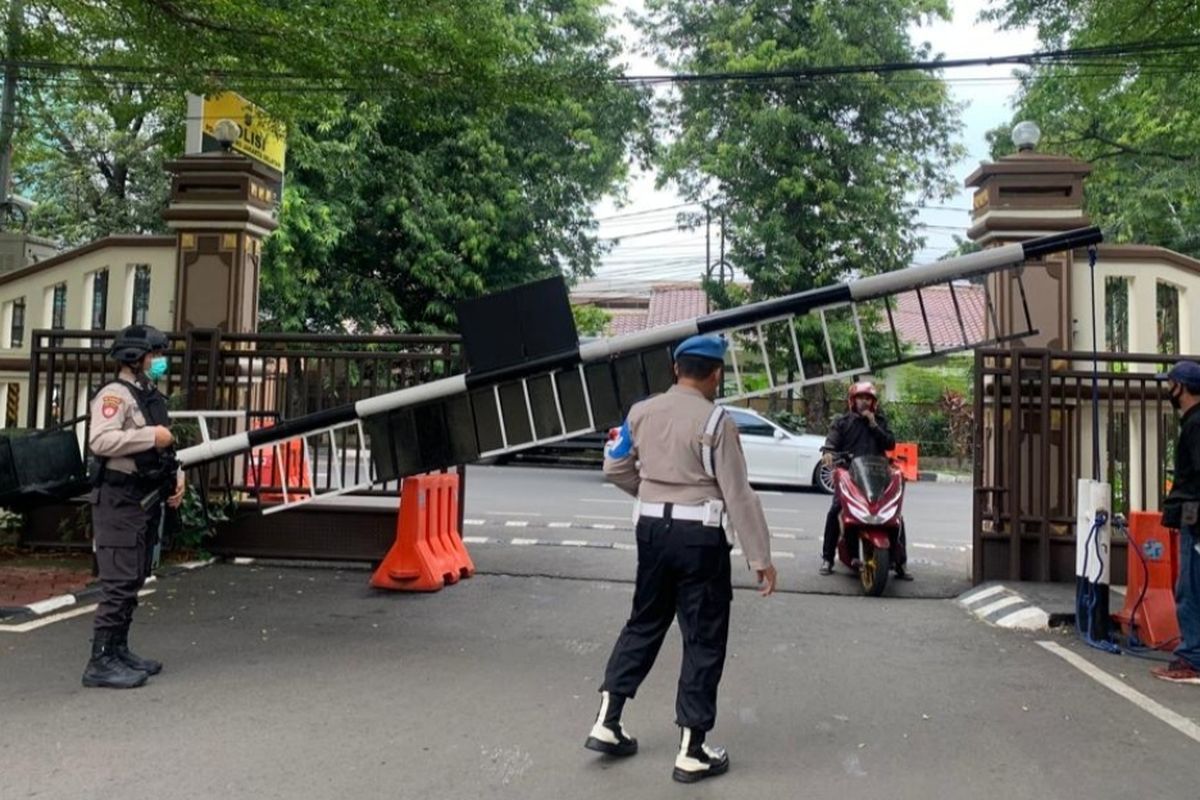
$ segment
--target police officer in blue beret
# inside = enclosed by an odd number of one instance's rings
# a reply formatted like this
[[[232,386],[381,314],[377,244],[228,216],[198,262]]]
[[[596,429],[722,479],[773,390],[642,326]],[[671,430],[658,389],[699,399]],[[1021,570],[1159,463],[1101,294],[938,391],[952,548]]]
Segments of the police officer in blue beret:
[[[676,701],[676,722],[682,733],[672,778],[689,783],[724,773],[730,764],[725,750],[706,744],[706,736],[715,724],[717,691],[725,660],[732,595],[730,553],[735,529],[750,569],[756,573],[763,596],[773,593],[777,574],[771,562],[769,533],[761,504],[748,482],[745,461],[736,425],[731,417],[714,402],[722,380],[726,341],[718,336],[692,336],[674,350],[676,385],[666,392],[634,404],[616,441],[605,453],[604,472],[610,481],[636,498],[637,578],[632,610],[609,658],[601,691],[601,707],[586,743],[587,748],[617,757],[636,754],[638,741],[627,733],[621,722],[622,709],[649,673],[673,619],[678,619],[684,652]]]

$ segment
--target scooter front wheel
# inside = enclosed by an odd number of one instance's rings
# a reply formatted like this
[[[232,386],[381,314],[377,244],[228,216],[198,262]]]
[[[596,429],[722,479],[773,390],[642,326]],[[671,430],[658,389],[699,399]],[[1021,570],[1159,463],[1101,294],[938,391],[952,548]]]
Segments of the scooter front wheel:
[[[864,554],[860,578],[864,592],[867,596],[880,597],[885,590],[890,572],[890,551],[886,549],[874,548],[864,541],[864,548],[871,552]]]

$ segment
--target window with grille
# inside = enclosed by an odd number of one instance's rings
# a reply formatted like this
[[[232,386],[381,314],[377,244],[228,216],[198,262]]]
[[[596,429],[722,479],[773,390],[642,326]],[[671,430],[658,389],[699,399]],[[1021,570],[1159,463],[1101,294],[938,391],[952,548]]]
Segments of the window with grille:
[[[65,328],[66,312],[66,297],[67,289],[66,284],[60,284],[54,287],[53,292],[51,324],[52,329],[60,330]]]
[[[132,312],[131,317],[132,324],[146,325],[150,299],[150,265],[137,265],[135,269]]]
[[[91,330],[102,330],[106,329],[108,286],[109,270],[100,270],[93,275],[93,283],[91,326]]]
[[[10,346],[14,348],[19,348],[23,346],[23,342],[25,323],[25,315],[26,307],[24,297],[13,301],[10,334]]]

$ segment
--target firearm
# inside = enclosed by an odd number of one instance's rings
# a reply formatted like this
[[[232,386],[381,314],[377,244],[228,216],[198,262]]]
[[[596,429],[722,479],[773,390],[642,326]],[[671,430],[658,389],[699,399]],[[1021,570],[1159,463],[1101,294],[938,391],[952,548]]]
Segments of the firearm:
[[[143,511],[147,511],[155,504],[173,495],[177,485],[177,479],[180,463],[173,450],[162,453],[160,465],[149,478],[155,487],[142,498],[139,504]]]

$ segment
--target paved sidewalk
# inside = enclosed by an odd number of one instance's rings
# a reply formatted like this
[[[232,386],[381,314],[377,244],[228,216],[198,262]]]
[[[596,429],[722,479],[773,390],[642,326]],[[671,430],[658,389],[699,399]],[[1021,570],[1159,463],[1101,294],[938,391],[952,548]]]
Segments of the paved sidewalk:
[[[19,566],[7,566],[0,563],[0,615],[5,610],[20,610],[27,606],[61,595],[78,593],[88,586],[93,580],[90,568]]]

